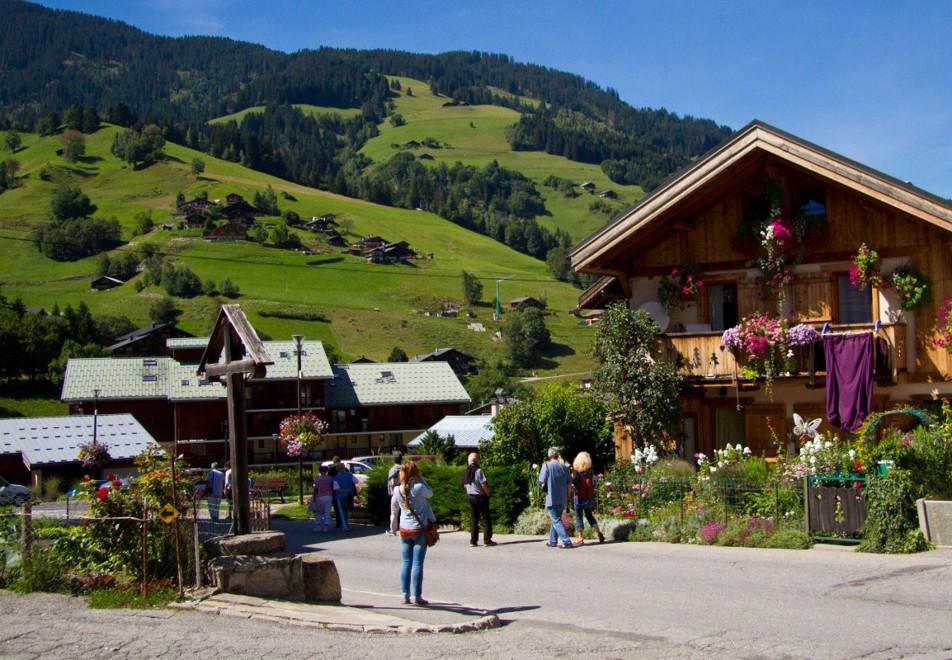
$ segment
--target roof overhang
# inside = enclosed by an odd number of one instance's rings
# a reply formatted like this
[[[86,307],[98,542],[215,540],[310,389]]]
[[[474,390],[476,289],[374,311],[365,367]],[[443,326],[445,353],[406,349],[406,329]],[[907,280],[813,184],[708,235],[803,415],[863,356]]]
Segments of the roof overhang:
[[[636,241],[658,223],[676,216],[678,207],[685,205],[718,178],[753,158],[768,154],[810,172],[818,178],[832,182],[947,231],[952,232],[952,202],[941,198],[761,122],[756,119],[692,165],[673,176],[670,180],[620,215],[605,227],[580,243],[571,254],[572,265],[575,271],[619,276],[618,258],[632,242]]]

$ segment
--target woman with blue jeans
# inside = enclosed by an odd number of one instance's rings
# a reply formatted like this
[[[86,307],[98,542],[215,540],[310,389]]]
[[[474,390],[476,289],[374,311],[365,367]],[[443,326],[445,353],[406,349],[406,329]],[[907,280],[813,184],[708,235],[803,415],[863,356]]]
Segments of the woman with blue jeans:
[[[427,521],[436,521],[427,499],[432,497],[433,491],[423,478],[419,468],[411,461],[405,461],[399,471],[400,485],[394,490],[391,502],[391,531],[400,538],[402,556],[401,581],[404,604],[410,604],[412,592],[414,603],[418,605],[429,604],[422,597],[423,567],[427,550],[427,544],[424,526]]]
[[[341,464],[337,468],[338,472],[334,477],[334,491],[335,499],[339,506],[341,527],[344,532],[350,532],[349,522],[346,504],[347,499],[355,495],[357,480],[356,476],[349,471],[345,465]]]

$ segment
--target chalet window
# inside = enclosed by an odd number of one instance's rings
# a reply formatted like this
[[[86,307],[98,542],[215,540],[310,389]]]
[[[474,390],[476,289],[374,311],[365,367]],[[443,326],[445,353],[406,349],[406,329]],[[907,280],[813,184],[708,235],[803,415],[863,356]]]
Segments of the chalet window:
[[[836,276],[837,290],[837,322],[841,324],[860,324],[872,322],[872,287],[868,286],[862,291],[858,291],[850,282],[848,274],[840,274]]]
[[[738,324],[737,285],[733,283],[723,283],[721,284],[711,284],[707,286],[707,294],[709,314],[710,329],[714,331],[723,331]]]
[[[825,189],[821,188],[807,189],[798,191],[798,212],[808,216],[826,216],[826,204]]]

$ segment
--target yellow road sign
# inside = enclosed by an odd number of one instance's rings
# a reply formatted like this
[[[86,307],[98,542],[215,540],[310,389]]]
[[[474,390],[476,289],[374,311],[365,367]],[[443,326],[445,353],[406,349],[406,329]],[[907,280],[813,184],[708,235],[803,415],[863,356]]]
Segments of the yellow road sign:
[[[176,508],[170,504],[166,504],[159,512],[159,517],[167,524],[169,524],[177,518],[180,514]]]

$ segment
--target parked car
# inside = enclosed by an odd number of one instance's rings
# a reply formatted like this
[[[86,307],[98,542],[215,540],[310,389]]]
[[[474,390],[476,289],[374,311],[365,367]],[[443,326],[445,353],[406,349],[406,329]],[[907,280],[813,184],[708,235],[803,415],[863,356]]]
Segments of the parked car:
[[[364,462],[353,460],[341,460],[340,463],[346,467],[351,473],[355,475],[362,485],[367,479],[367,475],[373,468],[372,466]],[[323,462],[322,465],[330,466],[333,465],[333,461],[328,460]]]
[[[12,484],[4,478],[0,476],[0,505],[8,505],[21,506],[30,499],[30,492],[28,488],[22,485]]]

